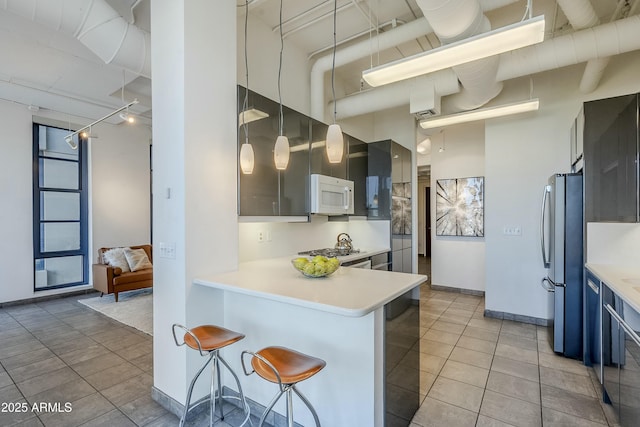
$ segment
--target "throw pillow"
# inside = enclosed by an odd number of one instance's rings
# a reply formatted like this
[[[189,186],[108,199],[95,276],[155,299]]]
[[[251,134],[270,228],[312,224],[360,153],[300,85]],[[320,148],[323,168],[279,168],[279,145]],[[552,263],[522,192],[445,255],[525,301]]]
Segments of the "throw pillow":
[[[106,263],[111,266],[120,268],[123,272],[127,272],[131,271],[124,252],[124,248],[121,247],[117,248],[113,248],[103,253],[103,258]]]
[[[152,264],[149,259],[144,249],[138,249],[124,248],[124,254],[128,263],[130,270],[134,272],[139,270],[152,268]]]

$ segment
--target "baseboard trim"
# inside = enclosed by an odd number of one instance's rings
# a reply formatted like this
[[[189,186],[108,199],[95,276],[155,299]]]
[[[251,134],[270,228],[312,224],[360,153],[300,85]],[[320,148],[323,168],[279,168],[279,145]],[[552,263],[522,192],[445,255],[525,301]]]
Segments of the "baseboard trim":
[[[93,288],[85,288],[87,289],[77,290],[73,291],[54,294],[18,300],[5,302],[0,302],[0,308],[10,307],[42,302],[64,298],[75,296],[86,295],[93,294],[98,292]]]
[[[485,293],[484,291],[476,290],[446,286],[431,284],[431,289],[436,290],[443,291],[452,292],[470,295],[484,297]]]
[[[546,319],[516,314],[505,312],[496,311],[485,309],[484,312],[484,316],[487,317],[505,320],[509,320],[541,326],[549,326],[551,321],[550,319]]]

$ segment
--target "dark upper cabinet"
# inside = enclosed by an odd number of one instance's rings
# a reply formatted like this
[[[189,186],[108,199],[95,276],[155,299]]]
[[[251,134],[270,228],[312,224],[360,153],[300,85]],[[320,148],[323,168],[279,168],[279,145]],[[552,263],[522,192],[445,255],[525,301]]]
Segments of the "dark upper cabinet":
[[[367,153],[367,144],[344,133],[344,149],[342,162],[334,164],[330,163],[326,153],[325,142],[328,125],[283,106],[283,132],[288,138],[290,146],[290,158],[286,170],[278,171],[275,167],[273,152],[276,139],[279,134],[279,103],[249,90],[248,108],[268,114],[264,117],[247,123],[249,140],[254,152],[254,168],[252,174],[244,174],[239,169],[239,215],[259,217],[278,216],[306,216],[309,212],[309,174],[321,174],[354,181],[354,215],[366,216],[368,212],[366,201]],[[241,122],[245,88],[238,86],[238,156],[241,146],[245,141],[245,129]]]
[[[622,96],[584,103],[584,166],[585,188],[585,221],[590,222],[638,222],[638,149],[638,95],[633,95]]]
[[[288,138],[290,146],[290,159],[286,170],[279,171],[275,167],[273,153],[275,142],[279,132],[279,104],[249,90],[249,107],[268,114],[269,116],[247,123],[249,139],[254,151],[254,168],[252,174],[245,174],[239,171],[239,216],[307,216],[307,181],[309,173],[309,149],[310,133],[309,118],[283,106],[283,132]],[[238,137],[238,152],[245,141],[244,127],[239,122]],[[245,92],[244,88],[238,87],[239,121]]]
[[[348,138],[348,152],[347,159],[348,179],[354,182],[354,216],[367,216],[368,214],[366,183],[368,168],[368,144],[353,137],[346,136],[345,142]]]

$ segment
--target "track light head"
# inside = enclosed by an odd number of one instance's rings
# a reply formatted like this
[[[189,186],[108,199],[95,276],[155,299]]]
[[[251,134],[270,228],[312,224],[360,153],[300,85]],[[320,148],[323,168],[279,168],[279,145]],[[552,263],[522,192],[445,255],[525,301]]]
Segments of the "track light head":
[[[134,123],[135,121],[135,117],[129,113],[121,112],[119,115],[120,118],[125,121],[129,123]]]

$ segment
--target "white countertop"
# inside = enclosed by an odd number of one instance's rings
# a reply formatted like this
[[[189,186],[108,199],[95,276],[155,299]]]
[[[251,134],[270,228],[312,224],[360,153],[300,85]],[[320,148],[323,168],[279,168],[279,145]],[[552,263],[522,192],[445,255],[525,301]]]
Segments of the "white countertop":
[[[380,254],[388,252],[391,250],[389,247],[384,248],[375,248],[363,249],[357,248],[360,252],[338,257],[341,262],[349,262],[357,260],[366,258]],[[297,256],[292,256],[293,259]]]
[[[350,317],[362,317],[382,306],[427,280],[427,276],[424,275],[342,267],[330,276],[322,278],[306,278],[291,265],[291,257],[262,260],[241,263],[236,271],[212,275],[194,279],[195,284],[238,293],[259,297]],[[362,257],[363,253],[355,255]]]
[[[608,264],[597,264],[587,263],[586,268],[594,274],[636,311],[640,313],[640,266]]]

